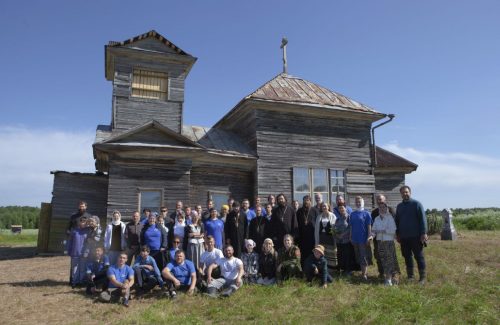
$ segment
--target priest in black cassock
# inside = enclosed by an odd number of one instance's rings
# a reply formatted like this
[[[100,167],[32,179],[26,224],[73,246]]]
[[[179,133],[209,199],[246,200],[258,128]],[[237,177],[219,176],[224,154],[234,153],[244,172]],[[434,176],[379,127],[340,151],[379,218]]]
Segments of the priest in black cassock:
[[[226,221],[224,225],[224,229],[226,241],[226,245],[230,245],[233,246],[234,252],[234,256],[239,258],[244,248],[244,241],[248,236],[248,224],[246,216],[244,212],[240,210],[240,205],[238,201],[234,201],[232,210],[227,216]]]
[[[318,210],[312,206],[312,201],[310,196],[306,195],[303,199],[303,206],[298,209],[297,213],[298,235],[297,241],[300,248],[301,254],[301,262],[306,260],[308,256],[312,254],[312,251],[315,246],[315,229],[316,219],[319,214]]]
[[[295,216],[295,210],[291,206],[287,204],[287,200],[284,194],[279,194],[277,197],[278,205],[272,209],[272,216],[268,226],[267,237],[272,239],[274,243],[276,249],[283,247],[283,237],[287,234],[289,234],[296,238],[297,222]]]

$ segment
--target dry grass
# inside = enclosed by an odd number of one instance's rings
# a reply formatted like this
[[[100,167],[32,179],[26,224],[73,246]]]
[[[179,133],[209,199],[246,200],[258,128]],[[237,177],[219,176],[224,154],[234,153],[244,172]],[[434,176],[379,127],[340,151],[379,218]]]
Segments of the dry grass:
[[[69,257],[32,257],[32,249],[20,248],[0,248],[0,256],[4,257],[10,251],[10,257],[26,257],[0,261],[0,324],[76,323],[124,323],[128,324],[183,323],[278,323],[353,323],[376,324],[419,323],[485,323],[498,324],[500,320],[500,239],[499,232],[463,231],[457,242],[444,242],[433,236],[426,251],[428,266],[428,284],[424,287],[403,282],[399,287],[387,288],[380,285],[375,277],[375,267],[370,267],[371,283],[361,284],[355,280],[341,279],[325,290],[315,287],[310,287],[299,281],[290,283],[282,287],[244,287],[228,300],[214,300],[201,296],[190,297],[182,296],[176,301],[172,302],[159,296],[154,296],[141,300],[133,300],[130,309],[117,305],[101,304],[85,296],[84,289],[71,289],[67,284],[69,265]],[[400,257],[400,265],[404,270],[404,262]]]

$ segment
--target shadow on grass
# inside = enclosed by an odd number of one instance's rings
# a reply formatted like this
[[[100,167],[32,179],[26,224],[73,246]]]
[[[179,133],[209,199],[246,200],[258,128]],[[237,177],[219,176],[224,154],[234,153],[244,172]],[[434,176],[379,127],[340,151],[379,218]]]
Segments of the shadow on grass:
[[[37,247],[29,246],[31,247],[21,246],[0,246],[0,260],[9,260],[20,259],[31,258],[37,256]]]
[[[0,283],[0,285],[8,285],[16,287],[47,287],[64,286],[68,286],[68,282],[66,281],[58,281],[50,279],[45,279],[47,280],[33,281],[9,282]]]

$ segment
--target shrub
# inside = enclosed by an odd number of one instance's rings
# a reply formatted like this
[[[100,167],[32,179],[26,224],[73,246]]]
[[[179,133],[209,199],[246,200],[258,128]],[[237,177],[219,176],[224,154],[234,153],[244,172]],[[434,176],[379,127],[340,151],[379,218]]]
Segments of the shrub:
[[[443,220],[441,215],[433,214],[427,214],[428,234],[429,235],[440,233],[443,225]]]

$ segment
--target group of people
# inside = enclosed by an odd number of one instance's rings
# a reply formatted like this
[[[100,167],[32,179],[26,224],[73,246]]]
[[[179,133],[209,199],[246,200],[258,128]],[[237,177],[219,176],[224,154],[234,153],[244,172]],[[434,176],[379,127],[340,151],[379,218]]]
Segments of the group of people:
[[[331,209],[318,192],[313,197],[305,195],[301,206],[297,200],[289,205],[284,194],[270,195],[266,204],[262,206],[257,196],[252,209],[247,198],[240,203],[231,199],[218,212],[212,200],[208,200],[205,210],[199,205],[192,209],[178,201],[174,212],[169,214],[167,207],[161,207],[159,213],[144,209],[142,215],[137,211],[132,214],[132,220],[125,224],[119,211],[114,211],[109,224],[105,227],[103,241],[99,217],[88,214],[86,202],[80,202],[78,212],[71,216],[67,231],[66,251],[71,258],[70,284],[74,287],[85,284],[88,294],[94,294],[101,288],[100,297],[103,301],[120,300],[125,306],[129,305],[130,291],[133,286],[138,294],[144,294],[159,285],[173,300],[180,289],[190,295],[201,290],[210,297],[229,296],[241,287],[243,283],[272,285],[291,278],[305,278],[309,282],[317,279],[322,287],[327,287],[335,274],[351,276],[354,271],[360,271],[362,281],[367,281],[367,269],[374,255],[380,277],[388,287],[398,283],[400,273],[394,240],[400,243],[409,281],[414,279],[413,258],[417,261],[420,283],[425,283],[426,276],[423,249],[427,241],[427,222],[422,204],[411,198],[411,188],[402,185],[400,191],[403,201],[394,209],[388,206],[384,195],[376,195],[376,207],[372,212],[365,211],[363,198],[357,195],[353,209],[347,205],[342,195],[336,197],[336,206]]]

